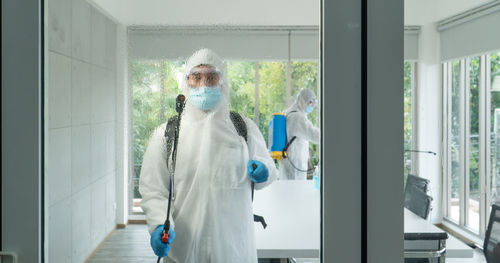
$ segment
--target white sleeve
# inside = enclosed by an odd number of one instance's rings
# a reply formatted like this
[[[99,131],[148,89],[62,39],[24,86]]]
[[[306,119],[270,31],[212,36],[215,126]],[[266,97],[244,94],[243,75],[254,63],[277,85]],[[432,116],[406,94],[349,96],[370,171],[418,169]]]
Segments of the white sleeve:
[[[269,176],[267,182],[257,183],[255,185],[255,189],[259,190],[265,187],[275,181],[278,173],[274,162],[269,153],[263,136],[255,123],[251,119],[244,117],[245,122],[247,127],[247,143],[249,151],[249,160],[256,160],[262,162],[267,168],[269,172]]]
[[[310,142],[314,144],[319,144],[320,134],[319,128],[314,126],[310,120],[308,119],[306,115],[302,114],[292,114],[286,119],[291,119],[290,121],[291,125],[287,131],[290,130],[290,134],[296,135],[298,137]]]
[[[170,174],[167,167],[166,162],[164,131],[167,124],[163,124],[154,131],[150,139],[148,146],[144,155],[140,174],[139,191],[142,197],[141,206],[145,214],[148,225],[148,229],[150,233],[156,229],[158,225],[163,225],[167,214],[168,199]],[[174,227],[172,217],[170,217],[171,227],[172,229]]]

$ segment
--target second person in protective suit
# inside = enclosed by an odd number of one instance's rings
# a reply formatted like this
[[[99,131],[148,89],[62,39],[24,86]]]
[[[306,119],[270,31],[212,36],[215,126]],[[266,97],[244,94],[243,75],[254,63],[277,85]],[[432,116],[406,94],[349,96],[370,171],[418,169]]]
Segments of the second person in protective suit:
[[[208,262],[232,262],[253,263],[257,262],[252,205],[252,181],[255,185],[255,189],[260,189],[270,184],[277,176],[277,171],[267,151],[263,137],[255,123],[246,117],[241,118],[247,131],[245,139],[238,132],[229,112],[229,90],[224,62],[210,50],[203,49],[194,53],[186,63],[185,82],[182,89],[186,97],[186,106],[181,120],[174,177],[175,181],[173,190],[171,218],[171,236],[176,238],[169,244],[161,243],[160,236],[167,212],[171,167],[166,165],[166,158],[164,133],[166,124],[161,125],[153,134],[144,156],[140,178],[139,190],[143,198],[141,204],[146,215],[153,250],[157,256],[165,257],[165,262],[199,263]]]
[[[281,160],[279,166],[280,180],[306,180],[308,168],[309,150],[309,142],[316,144],[319,144],[320,134],[319,128],[315,127],[307,117],[307,114],[311,113],[316,105],[316,97],[313,91],[307,89],[303,89],[298,92],[295,102],[284,112],[286,119],[286,126],[287,138],[289,142],[294,136],[295,138],[288,148],[287,153],[288,157]]]

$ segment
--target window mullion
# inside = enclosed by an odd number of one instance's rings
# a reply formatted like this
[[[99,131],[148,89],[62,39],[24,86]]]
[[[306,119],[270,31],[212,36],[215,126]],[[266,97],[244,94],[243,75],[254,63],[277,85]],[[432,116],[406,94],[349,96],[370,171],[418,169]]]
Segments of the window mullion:
[[[289,31],[288,34],[288,57],[286,66],[286,107],[289,107],[291,104],[291,99],[292,101],[291,94],[291,31]]]
[[[462,133],[464,137],[461,140],[463,144],[462,153],[463,160],[461,158],[463,165],[462,164],[463,170],[461,174],[463,174],[463,178],[460,180],[463,185],[462,194],[463,192],[463,199],[461,211],[461,224],[465,225],[469,225],[469,209],[470,183],[470,154],[469,156],[470,141],[470,86],[469,65],[470,61],[469,59],[465,59],[460,61],[460,85],[461,93],[464,96],[462,100],[464,104],[463,111],[463,121],[460,125],[464,128]]]
[[[485,118],[485,172],[486,186],[485,197],[486,201],[485,208],[485,213],[488,214],[490,205],[492,201],[491,198],[491,184],[492,186],[491,177],[491,87],[490,78],[491,70],[490,55],[485,56],[484,71],[484,84],[486,97],[485,110],[486,111]],[[489,218],[490,217],[486,216],[485,221],[486,226]]]
[[[255,72],[255,78],[254,93],[255,97],[254,114],[254,119],[257,125],[259,125],[260,121],[259,119],[260,111],[260,103],[259,84],[260,84],[259,63],[260,62],[256,61],[254,66]]]
[[[480,203],[480,217],[479,234],[484,235],[486,228],[486,213],[487,209],[486,202],[487,204],[486,191],[487,186],[486,181],[487,174],[486,171],[486,157],[487,159],[486,150],[487,146],[486,141],[487,132],[486,131],[486,116],[488,113],[486,106],[487,102],[486,100],[485,77],[485,57],[484,55],[480,57],[479,76],[479,120],[479,181]]]

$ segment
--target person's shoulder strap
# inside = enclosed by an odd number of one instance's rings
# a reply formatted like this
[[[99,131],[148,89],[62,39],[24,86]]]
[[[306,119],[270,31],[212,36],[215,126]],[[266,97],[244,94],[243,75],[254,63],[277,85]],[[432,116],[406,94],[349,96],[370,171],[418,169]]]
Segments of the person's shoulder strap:
[[[175,133],[175,128],[178,120],[178,116],[176,115],[169,118],[166,126],[164,134],[166,145],[167,160],[169,160],[172,152],[173,145]]]
[[[231,111],[230,113],[230,117],[232,122],[236,129],[239,136],[242,136],[247,142],[247,126],[244,120],[240,114],[236,112]],[[267,227],[264,217],[254,214],[254,222],[260,222],[265,230],[266,226]],[[251,196],[253,202],[254,190],[255,184],[252,181],[251,186]]]
[[[237,131],[238,135],[242,136],[245,140],[246,142],[248,138],[247,133],[247,127],[245,122],[241,115],[239,113],[231,111],[230,114],[231,121],[232,121]]]

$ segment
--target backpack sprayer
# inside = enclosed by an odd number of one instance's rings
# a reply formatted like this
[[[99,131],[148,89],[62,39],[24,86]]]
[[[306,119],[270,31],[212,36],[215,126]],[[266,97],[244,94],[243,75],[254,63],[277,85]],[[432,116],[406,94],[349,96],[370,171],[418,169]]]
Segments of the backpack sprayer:
[[[176,112],[178,113],[177,118],[175,122],[174,135],[174,139],[172,153],[172,174],[170,177],[169,189],[168,204],[166,219],[164,223],[161,240],[161,242],[167,244],[169,239],[170,221],[170,214],[172,198],[172,194],[174,190],[174,179],[176,159],[177,146],[178,142],[180,125],[181,115],[183,111],[185,104],[185,95],[179,94],[176,99]],[[167,137],[168,125],[167,123],[167,128],[164,136]],[[159,263],[162,257],[158,257],[157,263]],[[167,168],[168,166],[168,158],[167,160]]]
[[[287,157],[287,148],[295,138],[294,136],[291,141],[287,145],[286,121],[286,115],[282,113],[273,113],[272,119],[269,124],[269,130],[268,145],[270,145],[270,154],[272,159],[276,160],[280,160]]]
[[[293,136],[287,143],[287,133],[286,129],[287,125],[287,121],[286,119],[289,114],[297,112],[298,111],[291,111],[286,115],[283,113],[274,113],[269,124],[269,130],[268,144],[270,147],[269,151],[272,159],[278,161],[283,159],[287,159],[288,155],[288,149],[289,147],[297,137]],[[300,172],[309,172],[314,170],[315,168],[305,170],[297,168],[288,158],[289,162],[293,168]]]

